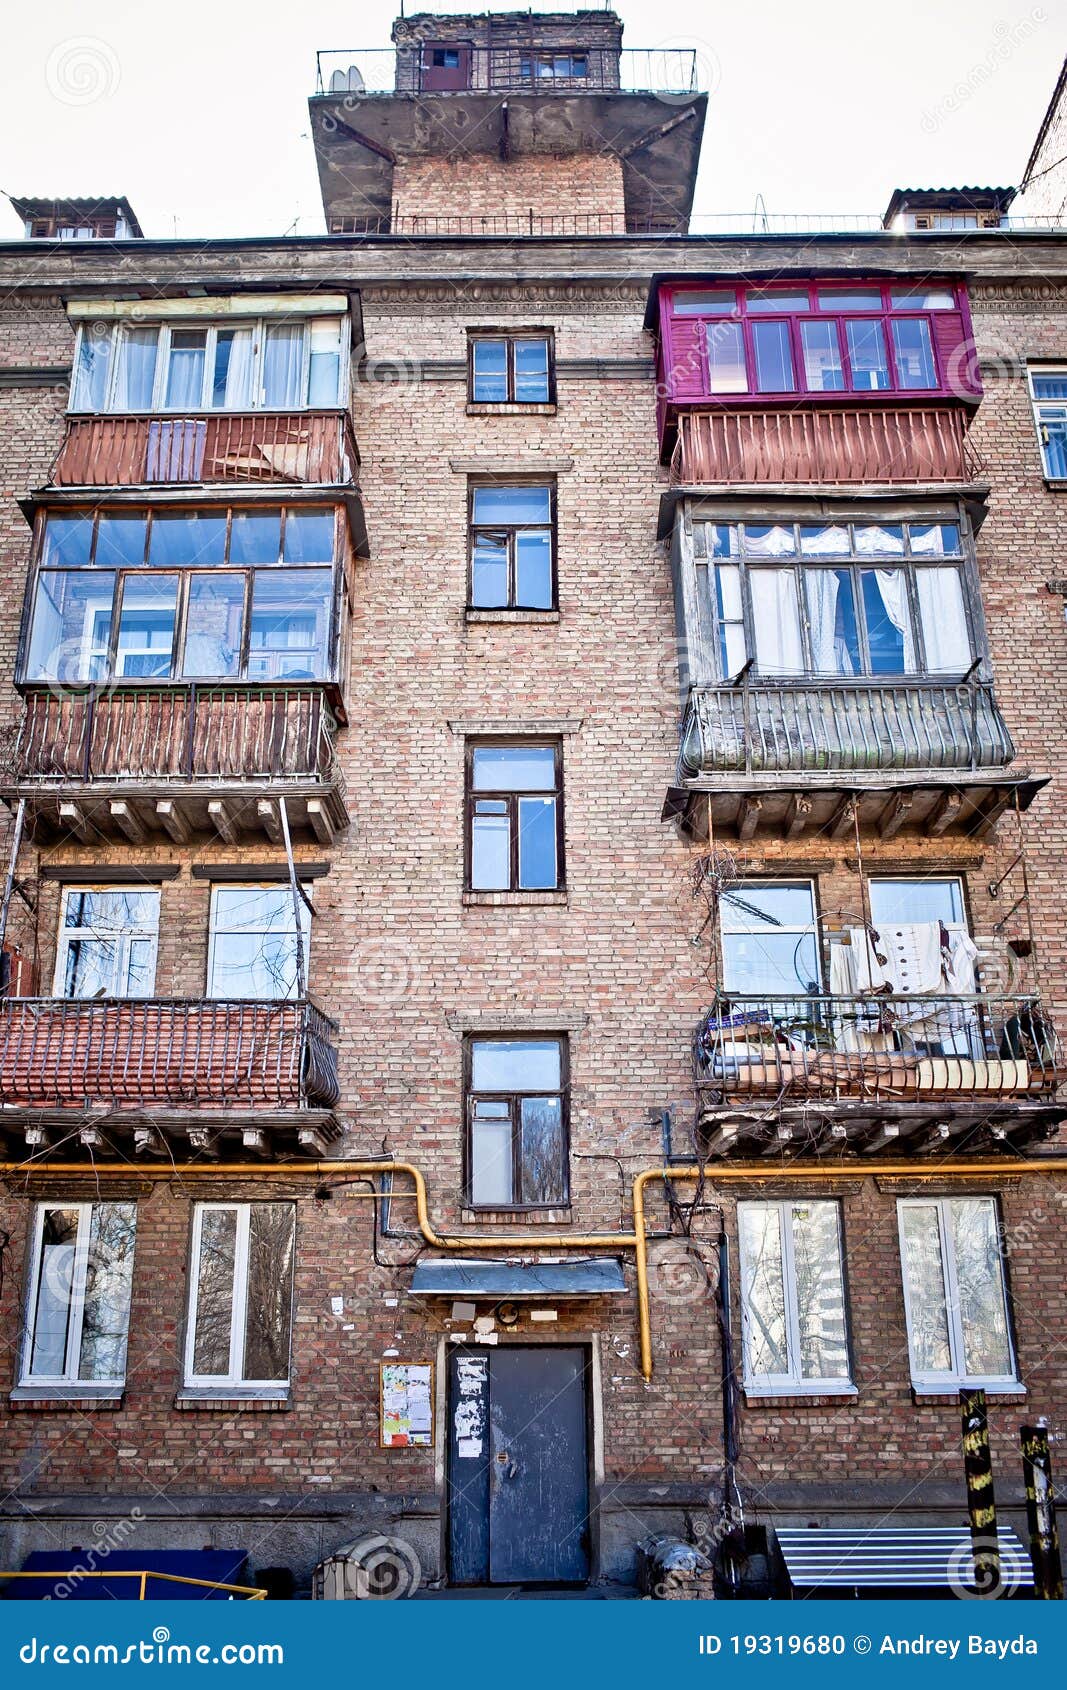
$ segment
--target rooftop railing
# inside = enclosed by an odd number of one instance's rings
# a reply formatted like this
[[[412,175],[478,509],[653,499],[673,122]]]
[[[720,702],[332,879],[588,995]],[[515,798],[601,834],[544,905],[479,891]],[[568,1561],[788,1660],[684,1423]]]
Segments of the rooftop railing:
[[[422,45],[389,49],[332,49],[317,53],[316,95],[337,97],[430,92],[485,92],[508,91],[539,93],[556,91],[596,93],[609,92],[692,94],[702,91],[698,55],[693,49],[623,49],[570,45],[560,48],[494,41],[492,46],[470,46],[464,86],[443,88],[438,74],[426,62]]]
[[[748,238],[763,236],[893,236],[902,240],[996,235],[1017,232],[1067,234],[1067,220],[1054,217],[1009,218],[997,229],[886,230],[878,214],[758,214],[747,212],[694,214],[689,217],[647,219],[615,213],[542,214],[533,208],[529,213],[480,215],[344,215],[331,218],[330,233],[360,236],[474,236],[510,238],[526,236],[637,237],[669,237]]]

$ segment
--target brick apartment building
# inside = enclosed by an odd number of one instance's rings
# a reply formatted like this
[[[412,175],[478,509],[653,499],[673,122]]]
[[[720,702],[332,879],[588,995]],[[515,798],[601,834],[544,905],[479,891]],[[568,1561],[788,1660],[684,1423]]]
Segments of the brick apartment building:
[[[1024,1530],[1018,1426],[1042,1416],[1067,1433],[1067,1163],[1063,1162],[1067,711],[1067,236],[1062,216],[1012,218],[1009,190],[897,192],[881,230],[689,234],[706,98],[693,54],[626,51],[610,11],[398,19],[394,53],[325,56],[310,110],[329,234],[302,239],[145,240],[126,201],[16,201],[30,239],[0,246],[0,347],[5,993],[1,1006],[0,1569],[39,1551],[219,1549],[306,1592],[315,1564],[354,1541],[417,1563],[423,1585],[632,1585],[638,1544],[655,1532],[704,1543],[724,1592],[789,1589],[789,1532],[965,1526],[958,1391],[986,1389],[1001,1522]]]

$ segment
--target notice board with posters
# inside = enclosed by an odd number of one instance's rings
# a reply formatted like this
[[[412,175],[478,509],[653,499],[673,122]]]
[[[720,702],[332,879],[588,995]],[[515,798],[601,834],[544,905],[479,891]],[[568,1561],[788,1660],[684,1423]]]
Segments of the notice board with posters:
[[[380,1368],[380,1447],[433,1446],[432,1363],[382,1362]]]

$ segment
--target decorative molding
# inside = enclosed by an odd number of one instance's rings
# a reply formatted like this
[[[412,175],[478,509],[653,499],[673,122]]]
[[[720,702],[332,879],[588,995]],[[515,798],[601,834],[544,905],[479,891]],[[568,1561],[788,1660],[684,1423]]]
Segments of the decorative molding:
[[[447,726],[456,737],[520,737],[569,735],[581,730],[583,718],[486,719],[482,718],[449,719]]]
[[[288,863],[273,862],[269,863],[251,861],[245,863],[195,864],[190,868],[193,879],[210,881],[241,883],[253,881],[285,882],[289,879]],[[331,864],[322,860],[305,862],[295,859],[295,866],[299,880],[313,880],[321,878],[330,872]]]
[[[42,865],[39,872],[41,880],[57,881],[69,886],[79,886],[105,884],[122,885],[171,881],[180,877],[180,863],[117,865],[105,860],[96,866],[49,864]]]
[[[877,1189],[886,1195],[919,1196],[931,1193],[939,1195],[939,1181],[937,1177],[917,1178],[906,1176],[892,1176],[878,1175],[876,1168],[872,1168]],[[963,1185],[963,1191],[973,1188],[985,1193],[991,1188],[998,1191],[1018,1187],[1022,1182],[1024,1175],[1009,1173],[1011,1162],[1006,1156],[1004,1172],[992,1165],[988,1168],[969,1175]],[[954,1191],[961,1188],[950,1161],[945,1168],[945,1178],[940,1184],[946,1187],[951,1183]]]
[[[49,366],[29,366],[13,365],[0,367],[0,389],[65,386],[69,385],[72,373],[72,364]]]
[[[537,305],[578,305],[611,303],[644,311],[648,292],[647,284],[635,282],[555,282],[547,280],[527,283],[458,280],[453,283],[387,282],[366,284],[359,289],[365,307],[377,303],[392,304],[400,300],[409,304],[465,306],[486,303],[506,307]]]
[[[970,294],[972,303],[1016,304],[1022,306],[1067,306],[1067,283],[1005,280],[971,283]]]
[[[455,1013],[444,1017],[449,1030],[462,1033],[479,1032],[488,1034],[518,1031],[541,1032],[558,1032],[581,1031],[588,1025],[589,1017],[587,1013],[564,1009],[555,1011],[527,1011],[503,1008],[495,1011],[479,1011]]]
[[[544,457],[534,454],[502,457],[451,458],[449,462],[451,470],[457,474],[480,475],[524,475],[533,473],[566,474],[574,469],[574,459]]]

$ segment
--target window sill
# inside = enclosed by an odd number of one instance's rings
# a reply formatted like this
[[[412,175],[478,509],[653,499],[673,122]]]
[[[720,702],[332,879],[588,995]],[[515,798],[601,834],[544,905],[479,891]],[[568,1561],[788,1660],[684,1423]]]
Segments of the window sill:
[[[269,1412],[288,1411],[292,1405],[289,1391],[265,1394],[213,1391],[182,1390],[174,1398],[174,1408],[179,1411]]]
[[[567,906],[568,894],[566,888],[546,890],[464,891],[461,901],[465,907],[524,906]]]
[[[478,1225],[492,1224],[506,1226],[510,1224],[543,1225],[570,1225],[573,1220],[569,1204],[552,1208],[533,1208],[517,1206],[506,1208],[478,1207],[466,1207],[461,1210],[460,1219],[463,1224]]]
[[[1067,491],[1067,477],[1051,477],[1047,475],[1043,477],[1046,487],[1055,491]]]
[[[1027,1389],[1021,1382],[1015,1381],[1003,1383],[982,1384],[966,1381],[955,1381],[950,1383],[926,1386],[912,1383],[911,1392],[915,1403],[952,1405],[958,1407],[960,1390],[981,1390],[987,1395],[1018,1402],[1026,1402],[1028,1395]]]
[[[494,415],[511,416],[555,416],[558,408],[556,402],[480,402],[467,400],[466,414],[470,416],[490,416]]]
[[[776,1389],[768,1387],[744,1387],[745,1402],[747,1407],[762,1407],[801,1406],[810,1408],[829,1407],[844,1399],[858,1398],[858,1388],[853,1384],[834,1385],[820,1382],[818,1386],[809,1389],[796,1385]]]
[[[123,1390],[95,1390],[85,1386],[76,1388],[19,1386],[12,1390],[8,1399],[10,1409],[14,1412],[76,1411],[80,1412],[113,1411],[123,1406]]]
[[[465,611],[465,619],[468,624],[493,624],[550,625],[558,624],[560,620],[560,613],[558,609],[529,609],[501,607],[497,608],[487,608],[467,607]]]

